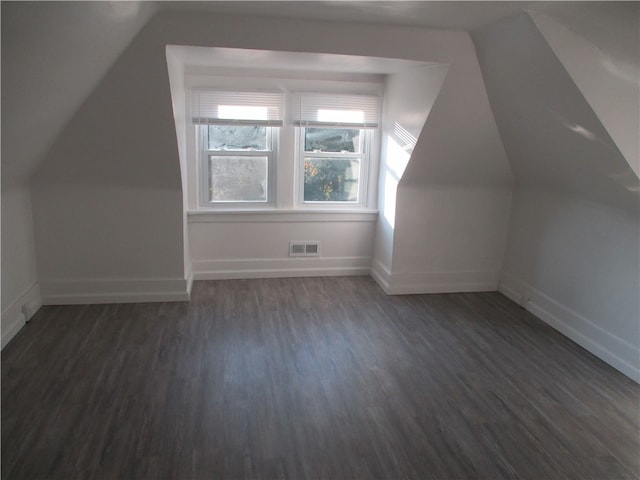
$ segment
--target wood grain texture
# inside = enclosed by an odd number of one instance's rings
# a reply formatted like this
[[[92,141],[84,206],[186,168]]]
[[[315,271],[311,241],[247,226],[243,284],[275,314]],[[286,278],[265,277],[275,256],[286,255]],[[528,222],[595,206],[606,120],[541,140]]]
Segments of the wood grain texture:
[[[190,303],[171,303],[44,307],[2,352],[2,479],[291,478],[534,479],[637,479],[640,473],[639,386],[498,293],[386,296],[369,277],[196,281]]]

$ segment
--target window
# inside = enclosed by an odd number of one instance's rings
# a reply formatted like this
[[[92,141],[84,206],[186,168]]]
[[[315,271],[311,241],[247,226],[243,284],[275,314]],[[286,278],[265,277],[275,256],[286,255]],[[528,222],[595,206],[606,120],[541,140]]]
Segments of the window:
[[[278,133],[279,128],[282,124],[282,97],[281,93],[255,92],[194,91],[192,99],[192,109],[193,121],[199,128],[199,142],[201,146],[200,172],[201,180],[201,203],[205,205],[226,204],[240,205],[247,204],[270,204],[274,202],[275,159]]]
[[[201,127],[201,135],[204,139],[205,148],[203,154],[206,164],[203,169],[206,191],[205,201],[211,203],[270,202],[272,172],[274,165],[274,128],[263,126],[231,125],[207,125]]]
[[[367,188],[375,133],[378,127],[379,97],[372,95],[318,94],[298,94],[267,92],[241,92],[194,89],[192,93],[191,114],[195,128],[199,157],[197,173],[199,206],[216,208],[299,207],[314,208],[367,207]],[[283,112],[288,112],[286,123]],[[276,173],[279,181],[276,190]]]
[[[358,203],[361,198],[360,187],[361,168],[364,158],[364,131],[359,129],[319,128],[310,128],[301,128],[303,150],[301,154],[303,165],[303,202],[341,202]]]
[[[379,98],[369,96],[315,94],[299,95],[294,115],[295,123],[299,129],[299,196],[303,204],[330,204],[363,205],[365,201],[368,169],[369,165],[372,133],[377,127]]]

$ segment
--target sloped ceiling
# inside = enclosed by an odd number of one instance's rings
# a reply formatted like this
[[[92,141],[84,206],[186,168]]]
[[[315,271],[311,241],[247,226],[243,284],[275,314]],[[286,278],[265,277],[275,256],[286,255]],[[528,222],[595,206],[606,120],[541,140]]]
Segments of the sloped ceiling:
[[[156,11],[155,4],[144,2],[2,2],[2,185],[3,189],[26,182],[47,150],[75,112],[138,32]]]
[[[505,17],[515,15],[536,4],[543,8],[547,2],[524,1],[520,2],[504,1],[484,1],[480,2],[458,1],[373,1],[332,0],[328,1],[212,1],[159,1],[159,7],[164,10],[235,14],[270,17],[277,17],[338,22],[392,25],[453,30],[471,30]]]
[[[516,184],[527,184],[569,192],[597,201],[622,207],[637,209],[639,188],[637,177],[596,114],[529,16],[523,14],[516,18],[501,21],[475,33],[473,37],[490,101],[503,143],[516,177]]]
[[[640,129],[640,20],[640,2],[609,2],[609,4],[596,3],[587,5],[579,12],[568,14],[561,8],[538,14],[534,9],[529,13],[534,22],[610,135],[636,174],[640,177],[640,146],[638,136]]]
[[[99,1],[95,2],[2,2],[2,188],[28,181],[46,152],[72,116],[146,22],[159,10],[216,12],[380,24],[390,24],[433,28],[473,30],[500,19],[534,7],[541,12],[564,5],[563,14],[568,17],[584,8],[584,2],[417,2],[396,1],[240,2],[174,2]]]

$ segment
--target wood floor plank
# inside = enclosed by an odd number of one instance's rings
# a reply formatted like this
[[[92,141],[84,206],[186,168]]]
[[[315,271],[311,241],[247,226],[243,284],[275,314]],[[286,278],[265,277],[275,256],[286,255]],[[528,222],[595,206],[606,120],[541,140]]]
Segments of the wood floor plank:
[[[190,303],[171,303],[44,307],[2,352],[2,479],[220,478],[293,479],[393,478],[440,479],[560,478],[626,479],[640,476],[640,390],[639,386],[498,293],[386,296],[369,277],[195,281]]]

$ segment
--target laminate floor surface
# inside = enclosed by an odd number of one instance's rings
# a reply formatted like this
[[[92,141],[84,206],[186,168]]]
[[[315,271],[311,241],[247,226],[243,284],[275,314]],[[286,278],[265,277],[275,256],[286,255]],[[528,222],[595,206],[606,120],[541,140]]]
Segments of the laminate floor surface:
[[[2,479],[286,478],[431,479],[622,479],[639,477],[639,386],[498,293],[386,296],[369,277],[195,281],[190,303],[171,303],[44,307],[2,352]]]

